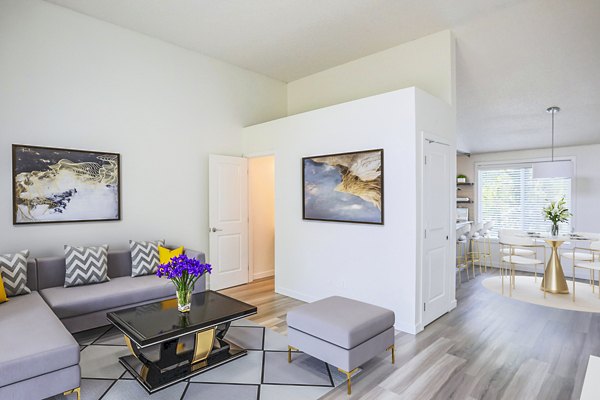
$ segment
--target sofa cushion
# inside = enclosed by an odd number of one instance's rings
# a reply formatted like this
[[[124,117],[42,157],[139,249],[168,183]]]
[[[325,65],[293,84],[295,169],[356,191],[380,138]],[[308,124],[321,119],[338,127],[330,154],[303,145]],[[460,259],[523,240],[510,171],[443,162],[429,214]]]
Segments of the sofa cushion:
[[[27,259],[29,255],[29,250],[25,250],[11,254],[0,254],[0,273],[2,276],[6,293],[8,297],[31,293],[31,291],[27,286],[27,270],[28,264]]]
[[[88,247],[79,247],[64,245],[66,269],[64,287],[68,287],[84,285],[95,283],[101,283],[109,280],[107,273],[108,267],[107,263],[108,245]]]
[[[116,277],[131,276],[132,265],[131,254],[129,249],[125,250],[109,251],[108,256],[108,275],[111,279]]]
[[[2,278],[1,271],[0,274],[0,303],[3,303],[7,301],[7,297]]]
[[[152,241],[144,241],[140,242],[129,240],[132,263],[131,277],[134,277],[146,275],[155,274],[160,261],[158,247],[166,245],[164,240]]]
[[[179,247],[174,249],[167,248],[162,246],[158,246],[159,256],[159,262],[161,265],[169,263],[173,257],[176,257],[181,255],[184,254],[184,247],[182,246]]]
[[[128,277],[122,277],[114,278],[107,282],[97,284],[65,288],[61,286],[43,289],[39,292],[59,318],[66,318],[141,302],[175,295],[175,287],[173,283],[165,279],[161,279],[154,275],[148,275],[134,278]]]
[[[395,319],[393,311],[381,307],[338,296],[334,296],[300,306],[288,312],[287,317],[288,326],[305,333],[346,349],[351,349],[372,338],[393,326]]]
[[[32,291],[34,291],[38,289],[37,284],[38,279],[37,276],[37,267],[36,260],[34,259],[29,259],[27,265],[27,287]]]
[[[24,295],[11,298],[9,302],[0,305],[0,319],[1,323],[0,336],[0,387],[47,373],[79,364],[79,345],[36,291],[30,294]]]

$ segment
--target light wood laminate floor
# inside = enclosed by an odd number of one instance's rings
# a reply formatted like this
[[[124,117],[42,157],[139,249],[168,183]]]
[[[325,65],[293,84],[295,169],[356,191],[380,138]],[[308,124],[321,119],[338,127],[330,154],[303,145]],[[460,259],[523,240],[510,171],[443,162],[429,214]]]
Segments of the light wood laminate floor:
[[[434,322],[416,336],[399,332],[396,336],[396,364],[391,366],[389,354],[384,353],[363,366],[363,371],[353,379],[353,396],[346,396],[345,386],[339,388],[322,398],[326,400],[343,399],[386,400],[409,399],[504,399],[508,400],[553,399],[559,400],[579,399],[589,355],[600,355],[600,314],[560,310],[521,302],[497,295],[485,289],[480,283],[489,273],[463,283],[457,292],[458,307]],[[285,334],[287,330],[285,319],[287,310],[303,303],[275,293],[272,278],[225,290],[224,293],[258,306],[258,314],[252,318],[256,322]]]

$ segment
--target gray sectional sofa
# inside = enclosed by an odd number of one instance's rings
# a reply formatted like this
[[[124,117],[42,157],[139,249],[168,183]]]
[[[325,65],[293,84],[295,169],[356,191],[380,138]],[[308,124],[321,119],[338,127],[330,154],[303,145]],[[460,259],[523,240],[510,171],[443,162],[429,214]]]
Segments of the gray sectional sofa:
[[[28,262],[27,285],[31,290],[31,294],[16,296],[0,306],[0,399],[23,400],[42,399],[75,389],[80,387],[79,346],[71,334],[77,332],[109,324],[106,318],[107,312],[175,297],[175,286],[167,280],[151,275],[132,278],[130,251],[109,251],[108,260],[108,274],[110,281],[97,284],[64,288],[65,268],[65,257],[40,258]],[[204,253],[186,249],[187,256],[205,261]],[[205,279],[203,276],[196,284],[195,291],[205,291]]]

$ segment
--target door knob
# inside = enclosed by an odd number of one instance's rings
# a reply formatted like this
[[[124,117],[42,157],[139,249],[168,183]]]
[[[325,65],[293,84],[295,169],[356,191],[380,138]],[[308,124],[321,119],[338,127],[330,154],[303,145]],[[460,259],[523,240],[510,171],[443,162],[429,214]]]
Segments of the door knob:
[[[209,233],[210,232],[214,233],[218,231],[222,231],[222,229],[218,229],[218,228],[213,227],[209,229]]]

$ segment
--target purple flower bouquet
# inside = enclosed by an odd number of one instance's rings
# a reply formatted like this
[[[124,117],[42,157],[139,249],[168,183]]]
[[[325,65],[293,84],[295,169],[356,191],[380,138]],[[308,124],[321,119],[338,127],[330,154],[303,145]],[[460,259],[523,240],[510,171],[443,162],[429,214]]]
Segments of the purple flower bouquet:
[[[181,312],[189,312],[191,307],[191,296],[196,282],[200,277],[206,273],[210,274],[212,270],[211,265],[203,263],[196,259],[190,258],[185,255],[181,255],[171,258],[169,263],[159,265],[156,274],[160,278],[165,277],[171,280],[176,287],[176,291],[178,303],[178,310]]]

